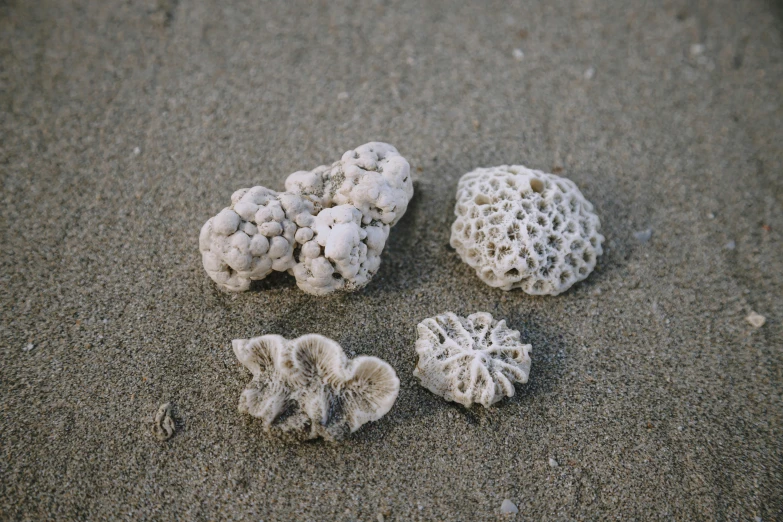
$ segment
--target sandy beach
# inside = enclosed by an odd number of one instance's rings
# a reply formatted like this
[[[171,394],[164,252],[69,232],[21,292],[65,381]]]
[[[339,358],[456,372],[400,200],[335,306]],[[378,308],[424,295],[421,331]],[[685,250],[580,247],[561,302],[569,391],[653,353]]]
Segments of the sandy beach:
[[[778,0],[637,2],[584,0],[455,2],[282,2],[154,0],[0,0],[0,282],[0,520],[478,521],[483,520],[783,520],[783,7]],[[197,240],[202,223],[228,205],[235,189],[260,185],[281,191],[287,174],[334,162],[346,151],[371,140],[390,142],[410,161],[416,192],[404,217],[391,231],[378,274],[360,292],[316,298],[299,290],[291,276],[275,273],[239,295],[219,291],[202,267]],[[457,180],[473,168],[517,163],[574,180],[601,218],[605,250],[591,276],[555,298],[489,288],[449,245]],[[293,338],[311,332],[331,337],[349,353],[377,356],[394,366],[402,385],[392,411],[338,445],[318,440],[295,445],[266,435],[259,420],[237,412],[238,398],[251,376],[232,353],[231,340],[273,333]],[[482,310],[504,320],[534,347],[530,382],[493,408],[465,408],[428,392],[413,376],[417,322],[448,310],[464,316]],[[172,402],[176,432],[163,442],[149,432],[159,405]],[[517,515],[500,515],[504,498],[518,506]],[[745,319],[753,312],[765,316],[765,325],[756,328]]]

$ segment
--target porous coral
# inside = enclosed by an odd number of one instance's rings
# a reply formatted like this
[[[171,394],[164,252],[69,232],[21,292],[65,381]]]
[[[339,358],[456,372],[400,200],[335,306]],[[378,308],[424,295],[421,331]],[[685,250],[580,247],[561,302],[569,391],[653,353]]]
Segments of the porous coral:
[[[488,407],[506,397],[512,397],[515,392],[514,383],[527,383],[531,363],[530,352],[533,346],[522,344],[519,331],[508,328],[504,320],[495,321],[490,313],[480,312],[463,318],[449,312],[423,321],[417,327],[418,337],[415,348],[419,359],[413,374],[421,380],[421,385],[440,396],[468,407],[475,403]]]
[[[506,290],[517,288],[534,295],[558,295],[585,278],[592,272],[602,251],[603,236],[599,233],[600,221],[593,208],[573,182],[565,178],[516,165],[477,169],[465,175],[459,180],[455,210],[456,219],[452,226],[451,245],[456,249],[462,260],[475,269],[478,276],[488,285]]]
[[[290,341],[278,335],[267,335],[250,339],[233,340],[233,350],[240,362],[253,374],[253,378],[241,396],[238,411],[260,418],[267,431],[275,430],[303,439],[322,437],[331,441],[341,440],[368,422],[378,420],[391,409],[399,392],[399,381],[393,368],[377,357],[361,356],[349,360],[336,342],[317,334],[309,334]]]
[[[380,266],[380,257],[391,227],[402,217],[413,194],[413,186],[408,163],[392,145],[373,141],[345,153],[334,165],[292,173],[285,181],[286,192],[279,193],[263,187],[238,190],[232,197],[232,205],[205,223],[200,233],[200,249],[205,270],[221,289],[232,291],[243,291],[249,288],[251,280],[263,279],[272,271],[287,271],[296,277],[298,287],[308,293],[321,296],[338,290],[349,291],[360,289],[369,282]]]

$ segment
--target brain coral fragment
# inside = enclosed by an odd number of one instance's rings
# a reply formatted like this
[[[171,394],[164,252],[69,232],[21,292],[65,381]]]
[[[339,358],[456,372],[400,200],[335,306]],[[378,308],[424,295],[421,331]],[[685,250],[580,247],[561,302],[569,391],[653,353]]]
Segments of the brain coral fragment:
[[[475,403],[488,407],[507,396],[511,398],[515,394],[514,382],[527,383],[531,364],[530,353],[532,346],[520,343],[520,332],[508,328],[503,320],[495,321],[490,313],[476,313],[464,318],[449,312],[423,321],[417,326],[418,336],[416,347],[419,359],[413,374],[421,380],[421,385],[440,396],[468,407]]]
[[[295,276],[298,286],[309,294],[322,295],[337,291],[355,291],[366,285],[379,268],[381,255],[391,227],[402,217],[413,194],[413,186],[408,163],[393,146],[385,143],[372,142],[346,152],[340,160],[331,165],[291,174],[285,182],[286,191],[281,193],[262,187],[238,190],[231,197],[232,204],[205,223],[201,230],[199,244],[204,268],[221,289],[232,291],[246,291],[252,280],[264,279],[272,271],[286,271]]]
[[[588,276],[595,266],[598,257],[602,253],[599,217],[593,212],[593,205],[587,201],[573,182],[555,175],[528,169],[522,166],[502,166],[474,170],[459,180],[455,213],[457,218],[452,226],[451,243],[465,263],[473,267],[481,280],[491,286],[507,290],[520,288],[527,293],[537,295],[558,295]]]
[[[376,357],[360,356],[349,361],[338,344],[322,335],[310,334],[289,341],[278,335],[267,335],[250,339],[233,340],[233,350],[240,362],[253,374],[253,378],[241,396],[238,410],[261,419],[267,431],[275,429],[305,440],[321,437],[331,441],[340,440],[366,423],[379,419],[391,409],[399,392],[399,381],[393,367]]]

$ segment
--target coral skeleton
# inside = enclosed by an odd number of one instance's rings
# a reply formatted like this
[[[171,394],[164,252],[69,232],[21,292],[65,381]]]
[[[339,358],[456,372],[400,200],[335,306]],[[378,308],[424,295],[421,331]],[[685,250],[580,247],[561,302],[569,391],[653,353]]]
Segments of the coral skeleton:
[[[573,182],[565,178],[516,165],[477,169],[463,176],[459,181],[455,211],[456,219],[452,226],[451,243],[465,263],[474,268],[479,278],[488,285],[506,290],[517,288],[534,295],[558,295],[585,278],[592,272],[602,251],[603,236],[599,233],[600,221],[593,208]]]
[[[286,192],[277,192],[260,186],[236,191],[232,196],[231,205],[206,222],[201,230],[199,244],[204,268],[221,289],[229,291],[246,291],[252,280],[263,279],[273,271],[288,272],[295,277],[300,289],[314,295],[323,295],[338,291],[355,291],[365,286],[380,267],[380,257],[391,229],[404,214],[413,195],[413,186],[408,163],[393,146],[385,143],[372,142],[346,152],[341,159],[330,166],[321,166],[311,171],[301,171],[291,174],[285,181]]]
[[[361,356],[348,360],[338,343],[321,335],[309,334],[290,341],[278,335],[267,335],[250,339],[233,340],[233,350],[238,359],[252,373],[253,378],[240,397],[239,411],[261,419],[266,430],[290,435],[300,439],[313,439],[319,437],[332,441],[341,440],[368,422],[378,420],[390,410],[396,400],[399,389],[399,381],[393,367],[377,357]]]
[[[527,383],[531,364],[530,352],[533,346],[522,344],[519,331],[508,328],[504,320],[495,321],[490,313],[480,312],[463,318],[449,312],[423,321],[417,327],[418,337],[415,348],[419,358],[414,374],[427,389],[449,401],[453,401],[469,407],[476,403],[489,407],[503,398],[513,396],[515,392],[514,383]]]

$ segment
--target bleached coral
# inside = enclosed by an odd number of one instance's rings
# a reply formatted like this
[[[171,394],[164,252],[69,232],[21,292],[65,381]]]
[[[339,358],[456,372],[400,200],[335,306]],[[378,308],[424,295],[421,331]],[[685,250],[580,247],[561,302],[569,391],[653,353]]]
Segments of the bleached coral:
[[[438,395],[468,407],[475,403],[488,407],[506,397],[512,397],[515,392],[514,383],[527,383],[531,364],[530,352],[533,346],[522,344],[519,331],[508,328],[504,320],[496,321],[491,314],[482,312],[463,318],[449,312],[423,321],[417,327],[418,336],[416,347],[419,359],[413,374],[421,380],[421,385]]]
[[[452,226],[451,244],[466,263],[475,269],[478,276],[488,285],[506,290],[521,288],[527,293],[537,295],[558,295],[585,278],[592,272],[602,251],[603,236],[599,233],[600,221],[593,208],[573,182],[565,178],[520,166],[501,166],[478,169],[464,175],[459,181],[455,211],[457,218]]]
[[[393,368],[377,357],[361,356],[349,360],[336,342],[317,334],[309,334],[290,341],[278,335],[267,335],[250,339],[233,340],[233,350],[240,362],[253,374],[253,378],[240,397],[239,411],[262,419],[266,431],[274,429],[305,439],[322,437],[328,440],[340,440],[368,422],[378,420],[391,409],[399,392],[399,381]]]
[[[299,287],[310,294],[321,295],[339,290],[350,291],[359,289],[367,284],[380,266],[380,257],[391,227],[402,217],[413,194],[413,186],[408,163],[393,146],[385,143],[372,142],[346,152],[340,161],[308,171],[294,172],[285,181],[286,192],[280,194],[261,186],[237,191],[232,197],[232,205],[208,221],[201,230],[200,248],[205,269],[221,288],[231,291],[246,291],[252,280],[263,279],[272,271],[287,271],[295,276]]]
[[[301,197],[277,193],[263,187],[238,190],[232,196],[232,205],[205,223],[200,234],[200,247],[204,267],[209,275],[224,289],[232,291],[243,291],[249,288],[251,280],[265,278],[272,270],[285,271],[295,266],[294,251],[298,229],[296,222],[308,219],[311,215],[313,203]]]

